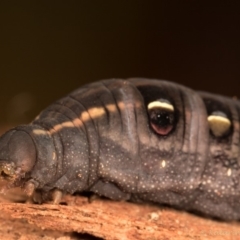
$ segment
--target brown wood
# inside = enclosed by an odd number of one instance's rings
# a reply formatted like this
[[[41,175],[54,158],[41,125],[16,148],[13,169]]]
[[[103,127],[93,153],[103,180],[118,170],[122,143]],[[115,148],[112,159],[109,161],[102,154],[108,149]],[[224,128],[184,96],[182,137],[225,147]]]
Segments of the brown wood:
[[[240,239],[240,225],[237,223],[225,223],[203,218],[187,213],[144,204],[144,205],[134,204],[126,202],[116,202],[108,200],[97,199],[90,203],[86,197],[66,196],[64,199],[64,205],[43,204],[43,205],[19,203],[12,203],[3,198],[0,204],[1,217],[0,220],[1,228],[0,233],[3,239],[42,239],[42,235],[49,237],[46,239],[91,239],[88,237],[78,238],[70,233],[76,232],[81,234],[87,233],[93,236],[109,240],[138,239],[147,239],[151,240],[166,239],[177,240],[190,239],[207,239],[211,240],[216,239],[221,240]],[[22,201],[25,197],[19,192],[16,193],[12,192],[7,198],[16,201]]]

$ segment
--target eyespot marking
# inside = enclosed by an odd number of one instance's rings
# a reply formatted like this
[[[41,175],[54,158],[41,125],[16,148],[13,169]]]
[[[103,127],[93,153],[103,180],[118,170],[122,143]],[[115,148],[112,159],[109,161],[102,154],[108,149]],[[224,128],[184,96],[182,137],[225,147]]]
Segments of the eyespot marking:
[[[212,132],[216,137],[220,137],[224,135],[229,131],[231,126],[231,122],[224,113],[219,111],[214,111],[209,117],[208,115],[208,120],[209,126]]]
[[[164,110],[172,111],[172,112],[174,111],[174,107],[168,100],[164,99],[160,99],[156,101],[154,101],[148,104],[148,110],[150,110],[156,108]]]
[[[168,100],[164,99],[159,99],[148,104],[148,111],[150,120],[150,124],[152,128],[158,135],[165,136],[169,134],[172,130],[173,129],[175,120],[174,107]]]

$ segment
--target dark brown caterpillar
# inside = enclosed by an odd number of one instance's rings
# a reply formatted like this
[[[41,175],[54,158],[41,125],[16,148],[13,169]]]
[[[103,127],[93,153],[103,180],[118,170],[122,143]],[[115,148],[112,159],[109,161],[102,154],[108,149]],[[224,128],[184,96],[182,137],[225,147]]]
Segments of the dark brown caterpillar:
[[[194,210],[215,217],[228,220],[240,219],[240,190],[239,175],[240,150],[239,146],[240,136],[240,103],[236,100],[216,95],[200,92],[196,92],[185,87],[171,82],[136,78],[125,80],[114,79],[102,81],[87,85],[75,91],[46,108],[31,124],[16,127],[3,135],[0,139],[0,175],[9,182],[5,189],[23,185],[26,192],[39,200],[53,192],[54,203],[59,202],[62,191],[70,193],[88,191],[116,200],[122,199],[136,201],[143,200],[171,205],[186,210]]]

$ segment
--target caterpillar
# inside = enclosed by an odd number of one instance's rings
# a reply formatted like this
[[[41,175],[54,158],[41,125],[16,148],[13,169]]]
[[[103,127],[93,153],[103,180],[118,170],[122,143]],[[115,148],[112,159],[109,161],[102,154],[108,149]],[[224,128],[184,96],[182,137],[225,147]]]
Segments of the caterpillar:
[[[18,126],[6,132],[0,139],[0,175],[6,182],[1,191],[20,186],[30,196],[38,202],[44,201],[51,196],[54,203],[59,203],[63,193],[89,192],[115,200],[144,201],[166,204],[187,211],[195,211],[209,216],[227,220],[240,220],[240,191],[239,174],[240,150],[239,146],[240,136],[240,104],[237,100],[222,96],[203,92],[198,92],[178,84],[167,81],[138,78],[126,79],[117,79],[104,80],[86,85],[74,91],[46,108],[30,124]]]

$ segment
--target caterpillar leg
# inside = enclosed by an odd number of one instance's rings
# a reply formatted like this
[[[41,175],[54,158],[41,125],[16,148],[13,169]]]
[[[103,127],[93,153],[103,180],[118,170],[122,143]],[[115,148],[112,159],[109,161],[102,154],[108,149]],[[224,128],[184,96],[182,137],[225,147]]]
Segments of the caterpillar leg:
[[[29,181],[25,183],[24,187],[24,191],[27,195],[28,197],[32,197],[36,188],[36,183],[34,181],[30,180]]]
[[[58,204],[59,204],[63,196],[63,192],[62,191],[58,189],[54,189],[52,194],[53,204],[57,205]]]
[[[36,190],[36,189],[38,185],[38,183],[32,179],[25,183],[24,187],[24,191],[28,197],[27,201],[25,202],[30,203],[37,203],[41,204],[43,202],[42,193]]]

